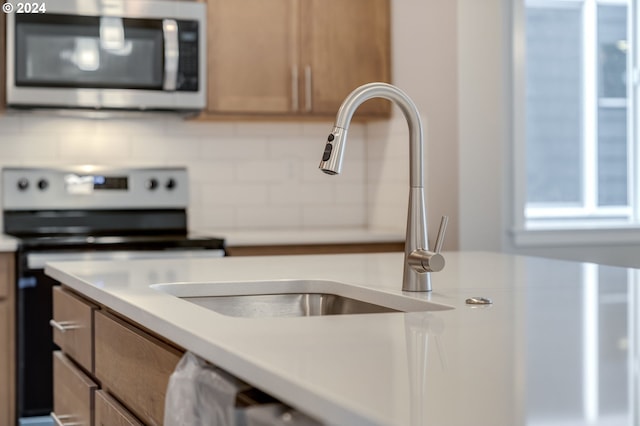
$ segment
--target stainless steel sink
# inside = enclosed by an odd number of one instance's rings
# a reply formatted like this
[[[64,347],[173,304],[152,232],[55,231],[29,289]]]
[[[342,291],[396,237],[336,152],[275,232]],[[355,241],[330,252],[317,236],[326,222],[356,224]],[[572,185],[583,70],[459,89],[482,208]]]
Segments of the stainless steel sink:
[[[333,294],[311,293],[292,293],[288,294],[241,295],[229,296],[197,297],[187,297],[183,299],[225,315],[236,317],[291,317],[352,314],[399,312],[398,310],[383,306]]]
[[[168,283],[150,285],[155,289],[223,315],[248,318],[289,317],[299,317],[329,315],[364,314],[434,311],[454,309],[450,306],[432,302],[426,299],[425,295],[414,297],[359,286],[355,286],[333,281],[319,280],[271,280],[273,281]]]

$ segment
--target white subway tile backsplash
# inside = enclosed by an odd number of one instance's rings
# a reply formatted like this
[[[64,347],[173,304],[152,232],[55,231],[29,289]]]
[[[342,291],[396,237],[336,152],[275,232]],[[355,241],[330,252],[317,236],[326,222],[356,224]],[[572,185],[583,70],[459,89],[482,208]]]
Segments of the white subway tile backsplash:
[[[214,182],[203,185],[202,190],[202,195],[205,199],[205,206],[225,205],[230,206],[263,205],[267,204],[268,194],[268,187],[264,184],[231,183],[227,184]]]
[[[332,127],[332,121],[313,123],[240,123],[185,120],[173,115],[162,116],[152,115],[147,118],[90,119],[25,113],[15,114],[0,115],[0,165],[57,166],[93,163],[98,164],[130,166],[187,166],[191,182],[189,224],[194,229],[225,229],[351,227],[365,227],[371,215],[369,197],[374,193],[378,204],[383,202],[376,191],[369,191],[367,160],[371,152],[368,125],[353,123],[350,127],[349,144],[346,151],[343,173],[334,177],[323,174],[318,167],[326,138]],[[385,170],[378,178],[395,180],[396,170],[387,169],[401,163],[379,161]]]
[[[354,204],[350,205],[338,205],[333,205],[303,206],[303,227],[313,228],[324,227],[361,227],[365,222],[366,217],[365,213],[365,209],[363,205]]]
[[[293,168],[290,161],[286,160],[268,160],[257,161],[254,160],[241,162],[236,167],[236,180],[239,182],[254,182],[258,183],[263,182],[286,182],[292,179],[293,175]]]
[[[189,212],[188,223],[189,227],[194,230],[219,229],[232,229],[236,228],[236,208],[229,206],[214,205],[206,205],[201,208],[191,208]]]
[[[220,138],[212,139],[202,141],[202,156],[204,159],[225,160],[235,160],[239,161],[255,159],[263,159],[267,157],[268,153],[268,143],[266,138],[224,137]]]
[[[303,135],[303,123],[297,123],[265,122],[249,122],[245,123],[236,123],[236,136],[241,137],[277,137],[298,136]]]
[[[37,162],[57,159],[59,151],[59,138],[56,134],[45,138],[19,134],[3,134],[0,138],[0,158],[4,161],[10,159],[16,160],[20,162],[25,161]]]
[[[0,143],[6,142],[9,136],[13,134],[17,134],[22,132],[22,122],[21,117],[15,116],[9,114],[0,115]]]
[[[368,218],[368,225],[373,228],[401,232],[403,235],[406,229],[407,215],[406,205],[402,206],[403,208],[399,210],[398,205],[379,203],[376,208],[369,211]]]
[[[324,147],[324,140],[317,140],[306,137],[287,136],[280,138],[269,138],[268,145],[269,158],[275,159],[284,158],[303,160],[317,160],[319,163]]]
[[[385,183],[399,182],[404,184],[407,188],[409,184],[409,162],[408,160],[393,158],[389,158],[387,159],[371,159],[368,163],[368,174],[370,181],[377,181]]]
[[[206,140],[214,140],[224,138],[232,138],[236,136],[236,129],[234,123],[201,121],[194,119],[175,119],[166,122],[167,127],[166,134],[174,138],[191,137],[202,138]]]
[[[334,190],[335,192],[335,202],[338,204],[352,205],[351,204],[365,205],[367,198],[362,184],[342,183],[336,185]]]
[[[142,158],[155,160],[159,163],[169,161],[173,163],[184,163],[188,161],[196,161],[202,157],[201,148],[201,141],[195,138],[181,138],[178,143],[173,139],[165,137],[148,137],[140,135],[131,137],[131,156],[134,158]]]
[[[212,182],[219,184],[233,182],[235,179],[235,166],[234,162],[213,160],[209,161],[192,161],[188,163],[188,170],[190,181],[192,185],[196,184]]]
[[[58,134],[62,135],[69,134],[81,133],[89,135],[98,135],[98,125],[99,121],[91,119],[85,118],[58,116],[44,115],[40,113],[34,113],[32,114],[22,114],[19,116],[22,123],[22,132],[25,134]]]
[[[335,194],[335,186],[333,185],[308,183],[304,184],[300,182],[291,181],[274,184],[269,186],[269,205],[285,205],[289,206],[300,205],[316,205],[320,204],[331,203],[335,201],[334,192]]]
[[[409,184],[404,184],[380,182],[373,187],[369,187],[368,193],[369,201],[373,203],[387,204],[399,206],[405,214],[407,209],[409,193]]]
[[[261,206],[259,207],[239,207],[236,211],[238,227],[242,229],[253,229],[276,228],[286,229],[295,228],[299,228],[302,222],[301,208],[297,206]]]
[[[366,192],[367,196],[367,222],[370,227],[375,228],[395,230],[404,230],[406,226],[406,221],[409,187],[409,134],[406,121],[401,114],[395,114],[392,120],[372,123],[368,125],[366,146],[367,182]]]
[[[60,153],[63,158],[67,158],[76,161],[93,163],[106,161],[112,163],[118,160],[127,159],[131,158],[131,146],[127,136],[106,136],[80,132],[78,133],[68,133],[61,137],[60,146]]]
[[[303,123],[302,132],[303,136],[316,140],[320,142],[326,141],[326,139],[333,128],[334,124],[333,119],[330,119],[325,122],[321,122]]]

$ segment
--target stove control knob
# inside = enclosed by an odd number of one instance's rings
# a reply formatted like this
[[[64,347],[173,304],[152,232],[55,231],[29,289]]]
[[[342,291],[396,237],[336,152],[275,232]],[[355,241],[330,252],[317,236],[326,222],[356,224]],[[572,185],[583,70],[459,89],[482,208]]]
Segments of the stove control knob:
[[[157,179],[156,178],[152,178],[148,180],[146,186],[148,190],[152,191],[157,189],[159,185],[159,183]]]
[[[43,191],[47,189],[49,185],[49,184],[48,180],[44,179],[40,179],[37,184],[38,188]]]
[[[172,178],[169,178],[167,181],[165,186],[167,190],[172,190],[176,188],[177,184],[176,180]]]
[[[17,183],[17,187],[19,191],[24,191],[28,189],[29,185],[29,180],[26,178],[20,178]]]

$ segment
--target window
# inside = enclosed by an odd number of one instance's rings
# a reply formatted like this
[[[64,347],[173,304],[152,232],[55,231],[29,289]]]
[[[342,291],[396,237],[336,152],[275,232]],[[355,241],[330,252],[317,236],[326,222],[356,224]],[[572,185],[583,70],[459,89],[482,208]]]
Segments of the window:
[[[630,19],[631,0],[523,0],[523,12],[515,15],[524,22],[525,59],[521,77],[514,79],[524,85],[522,121],[524,125],[520,136],[524,139],[523,155],[526,165],[523,171],[526,189],[522,189],[520,211],[523,229],[570,228],[579,226],[618,225],[639,224],[640,214],[634,192],[637,167],[635,134],[634,89],[629,77],[633,58],[629,34],[635,34],[637,24]]]

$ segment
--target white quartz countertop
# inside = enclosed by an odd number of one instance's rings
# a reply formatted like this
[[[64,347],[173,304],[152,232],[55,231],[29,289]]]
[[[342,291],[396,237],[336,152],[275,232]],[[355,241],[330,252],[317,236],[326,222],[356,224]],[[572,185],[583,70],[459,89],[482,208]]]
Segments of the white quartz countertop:
[[[151,288],[149,284],[183,282],[238,282],[256,280],[307,279],[331,280],[401,295],[402,253],[161,260],[66,262],[48,263],[46,272],[59,281],[114,310],[329,425],[395,425],[399,426],[454,425],[637,425],[640,417],[640,376],[636,370],[640,349],[640,274],[635,270],[482,252],[446,253],[447,267],[433,276],[433,293],[410,295],[451,306],[455,309],[429,312],[369,314],[317,317],[250,319],[224,316]],[[493,305],[481,307],[466,306],[465,299],[476,296],[492,298]]]
[[[18,241],[13,237],[7,235],[1,234],[0,235],[0,252],[12,252],[16,251],[18,245]]]
[[[227,247],[274,245],[333,244],[366,243],[389,242],[404,242],[405,236],[402,231],[381,230],[362,228],[344,228],[314,229],[297,230],[293,229],[271,230],[245,230],[203,229],[195,230],[194,233],[202,235],[218,236],[224,238]]]

